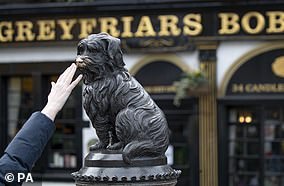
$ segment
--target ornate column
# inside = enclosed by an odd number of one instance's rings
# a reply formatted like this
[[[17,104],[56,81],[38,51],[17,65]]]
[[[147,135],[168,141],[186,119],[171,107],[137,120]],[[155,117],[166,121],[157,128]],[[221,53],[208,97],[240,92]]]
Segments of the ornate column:
[[[216,42],[211,44],[201,45],[199,47],[199,51],[200,69],[205,73],[209,80],[209,94],[199,96],[199,146],[200,180],[200,186],[218,186],[218,158],[217,121],[217,102],[216,68],[216,50],[217,46]]]

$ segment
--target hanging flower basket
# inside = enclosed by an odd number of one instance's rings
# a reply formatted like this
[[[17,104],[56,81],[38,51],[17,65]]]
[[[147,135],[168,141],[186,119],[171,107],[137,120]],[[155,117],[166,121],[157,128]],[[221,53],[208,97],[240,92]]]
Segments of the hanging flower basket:
[[[208,94],[209,90],[208,80],[207,78],[202,72],[198,71],[193,71],[195,72],[190,72],[183,74],[180,80],[173,83],[176,88],[176,94],[174,98],[174,105],[179,106],[180,106],[181,99],[182,99],[188,96],[197,96],[204,95]]]

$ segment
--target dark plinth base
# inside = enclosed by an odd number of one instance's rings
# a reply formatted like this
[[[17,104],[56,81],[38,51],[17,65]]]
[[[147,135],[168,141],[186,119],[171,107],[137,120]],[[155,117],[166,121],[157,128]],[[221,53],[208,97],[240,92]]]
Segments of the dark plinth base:
[[[123,185],[152,186],[173,186],[177,184],[177,179],[182,171],[172,169],[167,163],[166,157],[150,158],[138,158],[133,160],[131,164],[127,164],[123,161],[121,152],[109,151],[105,151],[94,151],[89,153],[85,159],[85,163],[83,168],[82,168],[77,172],[71,174],[75,180],[77,186],[84,186],[95,185],[99,186],[112,185],[117,185],[121,186]]]
[[[92,185],[99,186],[175,186],[177,182],[176,180],[174,181],[157,181],[149,182],[151,181],[144,182],[138,183],[140,182],[132,182],[126,183],[116,182],[98,183],[97,182],[91,183],[76,182],[76,186],[94,186]]]

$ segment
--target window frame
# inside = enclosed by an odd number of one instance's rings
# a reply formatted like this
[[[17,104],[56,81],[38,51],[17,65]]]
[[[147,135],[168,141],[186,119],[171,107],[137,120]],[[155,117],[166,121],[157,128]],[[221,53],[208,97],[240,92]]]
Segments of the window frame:
[[[260,119],[259,123],[260,125],[260,157],[259,157],[261,165],[260,166],[260,173],[259,178],[260,176],[260,181],[259,186],[264,186],[265,168],[265,162],[264,145],[265,141],[264,137],[264,125],[265,117],[263,113],[265,112],[265,108],[267,107],[284,105],[284,99],[274,98],[276,99],[265,99],[267,98],[260,99],[256,99],[251,97],[246,99],[241,98],[229,99],[224,98],[218,100],[218,150],[218,162],[219,172],[218,177],[220,186],[228,186],[229,184],[229,151],[228,151],[230,139],[228,138],[229,126],[227,121],[228,119],[228,111],[229,111],[228,107],[241,106],[246,106],[251,108],[253,107],[258,109]]]

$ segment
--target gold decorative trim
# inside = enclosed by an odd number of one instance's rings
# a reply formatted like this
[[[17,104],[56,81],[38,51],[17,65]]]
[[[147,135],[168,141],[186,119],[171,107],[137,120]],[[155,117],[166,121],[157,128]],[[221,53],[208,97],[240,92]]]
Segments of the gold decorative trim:
[[[218,43],[217,42],[215,43],[209,43],[207,42],[206,44],[198,43],[196,43],[198,49],[201,50],[216,50],[218,47]]]
[[[129,71],[132,75],[134,75],[144,66],[157,61],[165,61],[173,64],[180,68],[183,72],[187,72],[191,71],[191,70],[188,65],[183,62],[181,58],[173,54],[152,54],[154,55],[149,55],[143,58],[136,63]]]
[[[227,87],[230,80],[233,75],[240,67],[242,65],[246,62],[253,57],[257,56],[259,54],[272,50],[277,49],[284,48],[284,43],[276,42],[274,43],[265,44],[259,47],[248,52],[242,56],[233,63],[229,68],[225,74],[225,75],[222,81],[221,82],[221,86],[218,92],[218,97],[224,97],[226,92]]]
[[[141,46],[146,47],[152,48],[159,47],[169,47],[174,45],[174,40],[172,39],[151,39],[143,41],[139,42],[141,43]]]

